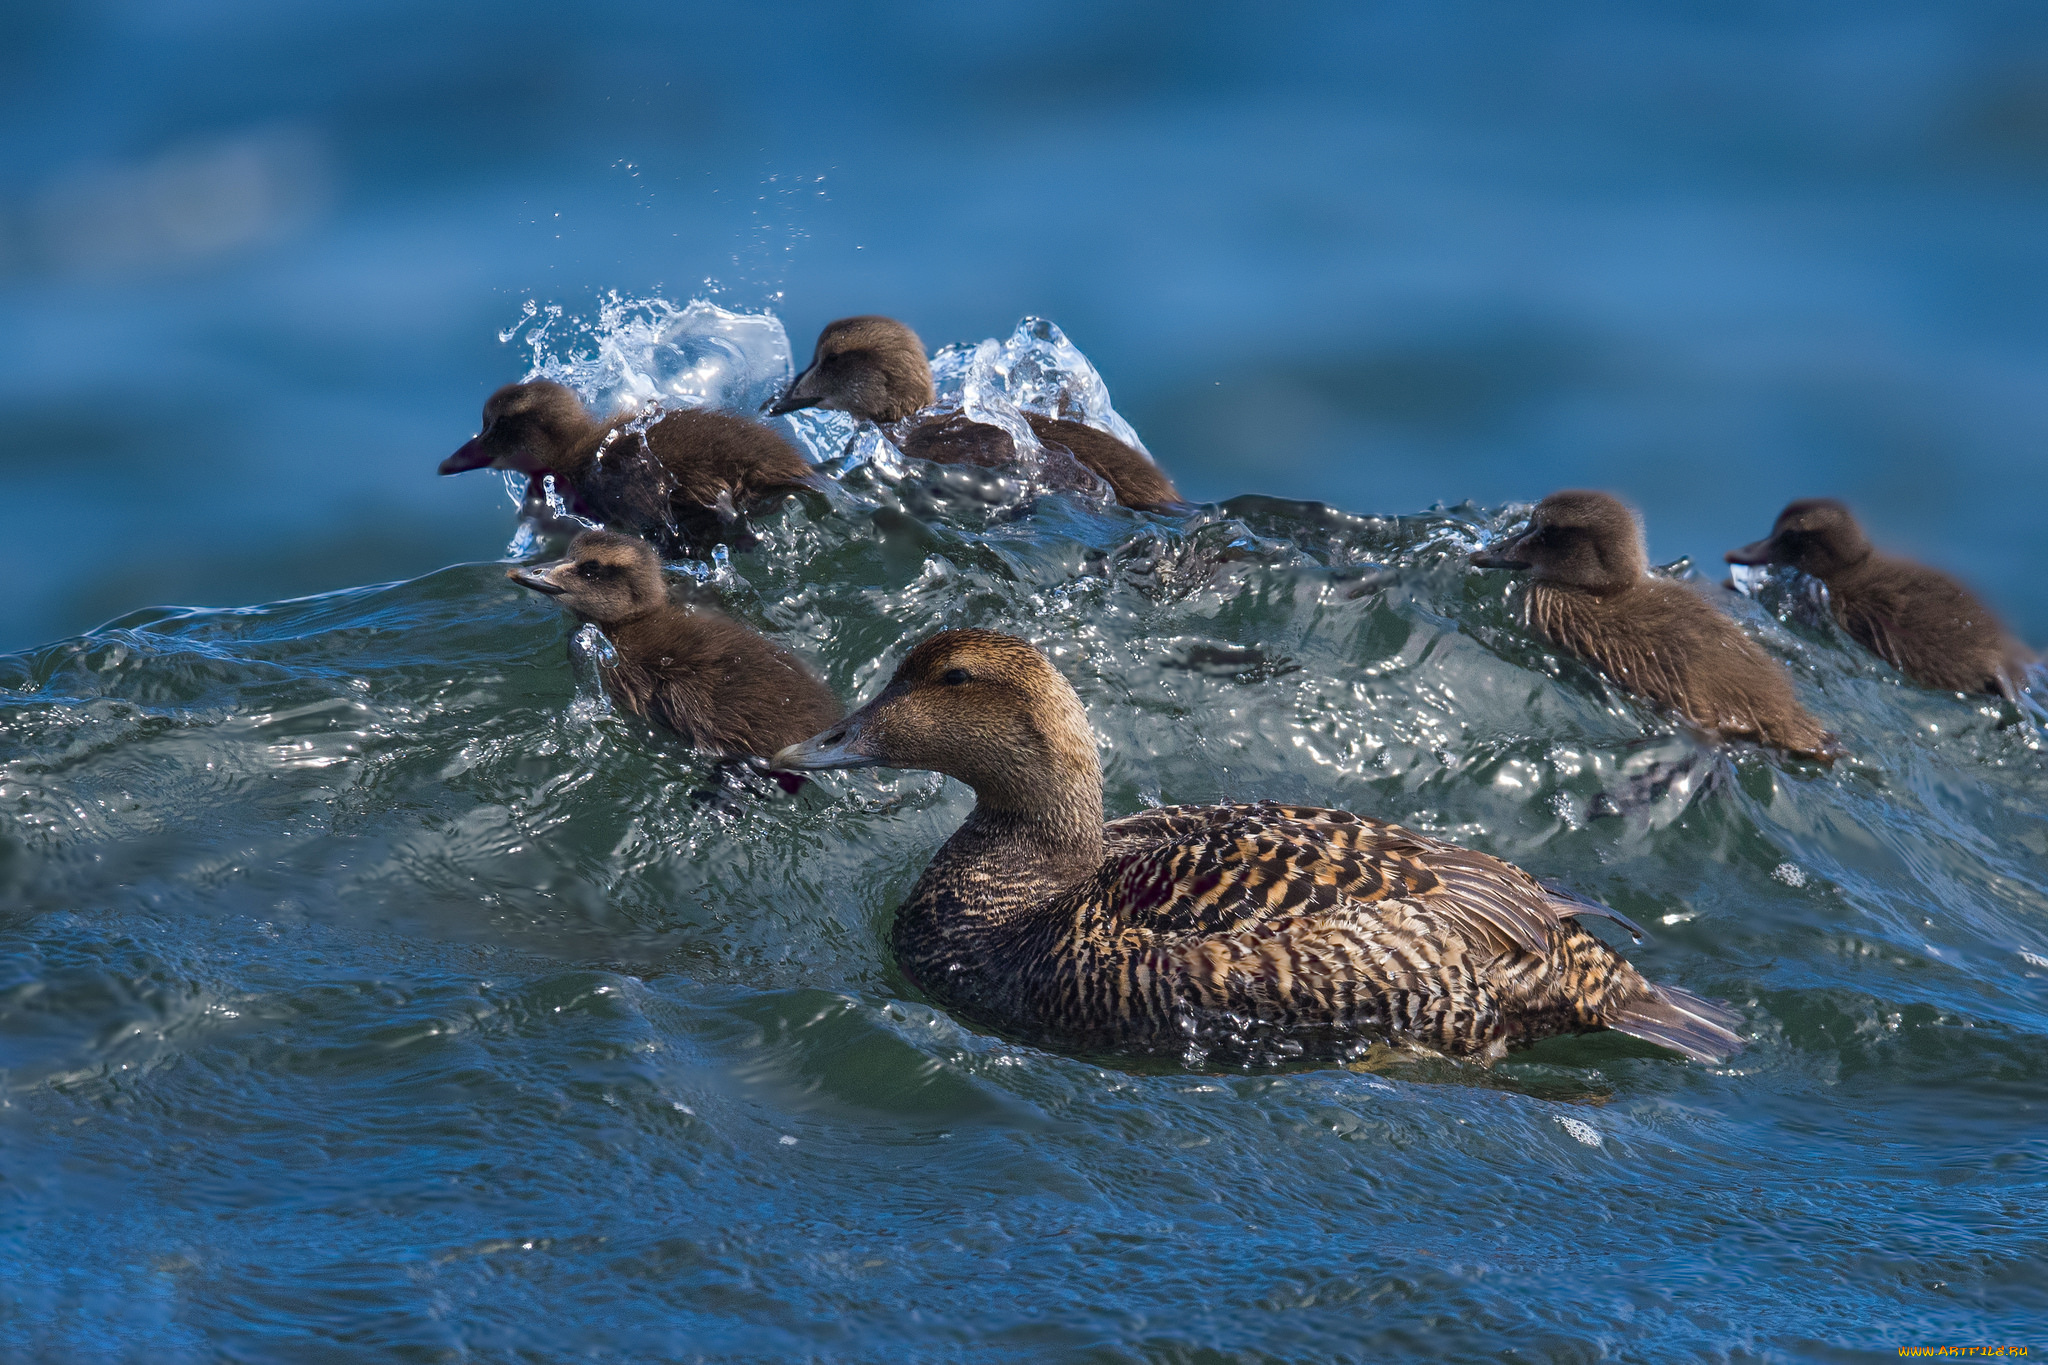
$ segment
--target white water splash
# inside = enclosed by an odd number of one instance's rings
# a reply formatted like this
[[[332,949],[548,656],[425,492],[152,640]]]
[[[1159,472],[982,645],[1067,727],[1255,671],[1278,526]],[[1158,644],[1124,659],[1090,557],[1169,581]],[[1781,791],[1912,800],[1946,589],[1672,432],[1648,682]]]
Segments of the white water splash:
[[[630,298],[613,291],[601,298],[595,317],[572,316],[560,306],[527,300],[517,321],[498,336],[526,347],[532,358],[526,376],[565,383],[597,412],[642,411],[651,419],[659,407],[713,407],[752,414],[785,391],[794,373],[790,345],[780,320],[770,313],[737,312],[698,297],[680,305],[659,297]],[[1109,433],[1141,452],[1146,450],[1133,428],[1116,412],[1099,371],[1053,322],[1026,316],[1008,338],[945,346],[931,359],[939,412],[956,410],[1008,433],[1034,484],[1104,502],[1113,496],[1105,483],[1077,462],[1043,447],[1024,414],[1037,413],[1081,422]],[[834,476],[864,465],[892,482],[908,473],[902,454],[877,428],[840,413],[809,409],[784,419],[809,458]],[[508,494],[525,506],[525,488],[508,478]],[[533,548],[524,532],[513,551]]]
[[[1737,592],[1746,597],[1755,598],[1769,577],[1769,566],[1732,564],[1727,567],[1730,581]]]
[[[1604,1145],[1604,1139],[1600,1132],[1591,1125],[1578,1118],[1559,1116],[1556,1121],[1575,1139],[1586,1146],[1598,1148]]]
[[[991,338],[972,345],[957,344],[944,347],[933,357],[931,365],[936,396],[935,410],[960,410],[973,420],[1000,427],[1011,437],[1021,460],[1042,459],[1043,452],[1019,405],[1012,401],[1007,388],[1008,373],[1002,344]]]
[[[572,726],[586,726],[614,710],[602,680],[603,671],[616,666],[618,659],[616,649],[598,626],[593,623],[585,623],[571,638],[568,650],[576,683],[575,694],[567,713]]]
[[[594,320],[570,316],[559,306],[526,302],[519,321],[499,335],[502,341],[519,340],[532,354],[527,378],[545,378],[568,385],[598,411],[654,406],[713,407],[752,412],[782,392],[793,376],[790,344],[780,320],[771,314],[736,312],[699,298],[679,306],[660,297],[630,298],[613,291],[602,298]]]
[[[1005,390],[1010,400],[1023,409],[1079,421],[1105,430],[1136,450],[1151,454],[1132,427],[1115,411],[1105,382],[1086,356],[1049,320],[1026,316],[1000,350],[999,367],[1005,378]]]
[[[1115,411],[1101,374],[1055,324],[1045,319],[1025,317],[1006,341],[988,339],[972,345],[956,344],[941,349],[931,361],[939,408],[961,408],[977,419],[1001,426],[1019,441],[1019,450],[1035,450],[1038,445],[1021,416],[1026,411],[1078,421],[1105,430],[1139,451],[1147,450],[1132,427]]]
[[[685,560],[673,566],[680,573],[690,578],[698,585],[714,584],[722,586],[730,584],[735,580],[731,567],[729,547],[722,542],[713,546],[709,561]]]

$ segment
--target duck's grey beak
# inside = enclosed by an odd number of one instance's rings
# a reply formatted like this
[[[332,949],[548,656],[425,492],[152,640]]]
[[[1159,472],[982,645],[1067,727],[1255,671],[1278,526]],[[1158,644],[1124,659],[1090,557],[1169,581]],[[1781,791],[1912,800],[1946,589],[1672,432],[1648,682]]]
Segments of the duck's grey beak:
[[[552,596],[563,594],[568,590],[548,576],[548,572],[558,566],[560,561],[537,566],[514,568],[507,571],[507,577],[522,586]]]
[[[493,463],[494,455],[483,447],[481,435],[468,441],[439,465],[438,474],[449,475],[489,466]]]
[[[1474,567],[1506,569],[1526,569],[1532,566],[1523,555],[1524,548],[1532,532],[1526,530],[1519,534],[1471,555],[1469,561]]]
[[[1774,562],[1774,538],[1768,538],[1725,552],[1724,559],[1727,563],[1740,565],[1764,565]]]
[[[793,772],[880,766],[881,759],[866,750],[864,730],[869,708],[863,708],[808,740],[783,748],[769,759],[770,771]]]

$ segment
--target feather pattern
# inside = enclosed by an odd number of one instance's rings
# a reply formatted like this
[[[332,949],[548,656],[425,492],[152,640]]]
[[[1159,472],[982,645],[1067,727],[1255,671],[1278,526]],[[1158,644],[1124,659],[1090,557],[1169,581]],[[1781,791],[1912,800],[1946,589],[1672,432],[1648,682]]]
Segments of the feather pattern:
[[[1802,755],[1821,756],[1830,753],[1829,735],[1798,701],[1786,671],[1690,586],[1646,579],[1622,593],[1605,597],[1577,588],[1539,580],[1529,585],[1525,607],[1530,625],[1548,640],[1588,661],[1622,687],[1674,709],[1696,726],[1722,734],[1749,738]]]
[[[1625,1025],[1623,1007],[1665,997],[1573,919],[1598,907],[1560,897],[1509,863],[1384,822],[1344,811],[1264,803],[1150,810],[1105,824],[1100,865],[1076,879],[1032,874],[1032,860],[1004,857],[1011,833],[975,816],[937,856],[897,917],[896,948],[904,967],[926,990],[983,1022],[1025,1035],[1088,1046],[1156,1046],[1284,1040],[1287,1047],[1342,1051],[1372,1040],[1401,1039],[1453,1056],[1493,1059],[1510,1045],[1553,1034]],[[1725,1016],[1679,1050],[1716,1058],[1740,1045]]]
[[[1877,655],[1921,685],[1948,690],[2013,695],[2033,655],[2008,634],[1995,615],[1958,582],[1934,568],[1875,553],[1862,562],[1827,579],[1829,606],[1842,627]]]

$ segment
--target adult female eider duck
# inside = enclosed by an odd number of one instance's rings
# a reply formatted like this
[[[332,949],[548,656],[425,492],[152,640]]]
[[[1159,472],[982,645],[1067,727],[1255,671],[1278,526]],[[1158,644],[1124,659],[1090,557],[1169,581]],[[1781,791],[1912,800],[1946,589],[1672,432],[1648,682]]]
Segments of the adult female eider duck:
[[[772,767],[793,772],[878,765],[939,771],[974,788],[975,810],[932,859],[896,916],[892,943],[901,968],[928,995],[979,1023],[1022,1038],[1083,1050],[1185,1051],[1190,1045],[1342,1058],[1379,1041],[1403,1042],[1488,1063],[1513,1046],[1552,1035],[1610,1028],[1710,1061],[1740,1048],[1736,1015],[1678,988],[1654,986],[1573,919],[1613,913],[1552,891],[1504,861],[1350,812],[1263,804],[1152,809],[1105,824],[1095,740],[1076,692],[1027,642],[983,630],[950,630],[919,644],[874,699],[830,729],[775,756]]]
[[[440,463],[440,475],[487,467],[529,474],[531,502],[546,475],[555,475],[558,492],[572,512],[618,529],[652,537],[671,553],[702,553],[721,540],[742,549],[755,543],[742,523],[743,513],[764,500],[814,486],[814,468],[783,437],[760,423],[726,413],[682,408],[659,414],[623,413],[603,420],[590,413],[570,389],[553,381],[536,380],[502,386],[483,405],[481,432]]]
[[[696,748],[724,761],[764,758],[841,717],[845,711],[835,694],[795,654],[716,610],[671,603],[656,554],[645,540],[599,530],[579,533],[561,561],[507,570],[512,581],[554,599],[578,618],[601,628],[618,656],[598,670],[607,693],[619,708],[670,729]],[[782,781],[792,791],[802,778]]]
[[[1713,735],[1752,739],[1800,756],[1831,762],[1835,752],[1829,735],[1796,699],[1788,673],[1691,585],[1650,577],[1642,530],[1628,507],[1606,493],[1567,489],[1539,502],[1525,531],[1470,556],[1477,567],[1535,570],[1525,603],[1529,624],[1547,640],[1587,661],[1620,686],[1675,710],[1694,726]]]
[[[1787,564],[1826,584],[1831,612],[1851,635],[1919,685],[1942,690],[1996,694],[2015,700],[2034,655],[2007,632],[1997,616],[1959,581],[1929,566],[1878,552],[1846,506],[1833,498],[1792,501],[1780,514],[1769,537],[1726,553],[1726,561],[1742,565]]]
[[[768,410],[777,415],[811,407],[840,410],[882,427],[905,456],[936,462],[997,466],[1015,460],[1015,442],[1000,427],[975,421],[961,413],[916,415],[936,402],[933,379],[921,340],[907,325],[885,316],[859,316],[832,321],[819,335],[812,362]],[[1142,510],[1177,510],[1186,506],[1170,480],[1148,456],[1101,430],[1074,420],[1024,413],[1041,444],[1062,448],[1111,487],[1119,504]]]

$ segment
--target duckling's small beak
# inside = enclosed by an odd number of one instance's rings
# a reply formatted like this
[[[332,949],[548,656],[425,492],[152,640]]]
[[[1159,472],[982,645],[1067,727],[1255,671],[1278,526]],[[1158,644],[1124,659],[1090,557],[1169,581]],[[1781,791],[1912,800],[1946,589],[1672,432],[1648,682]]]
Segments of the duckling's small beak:
[[[1468,559],[1473,567],[1505,569],[1526,569],[1531,567],[1530,563],[1521,553],[1529,537],[1529,531],[1524,532],[1474,553]]]
[[[864,708],[809,739],[782,749],[769,759],[769,770],[777,772],[795,772],[880,766],[882,760],[864,750],[864,726],[868,711]]]
[[[805,393],[804,389],[814,370],[815,365],[796,376],[784,394],[764,405],[764,411],[771,415],[780,415],[814,406],[820,401],[818,397]]]
[[[450,475],[492,465],[494,454],[483,447],[481,436],[470,440],[441,462],[437,472],[441,475]]]
[[[1726,552],[1723,559],[1728,563],[1739,565],[1763,565],[1775,562],[1775,538],[1767,538]]]
[[[522,586],[552,596],[561,595],[568,590],[550,577],[546,571],[556,568],[560,561],[538,566],[514,568],[507,571],[507,577]]]

